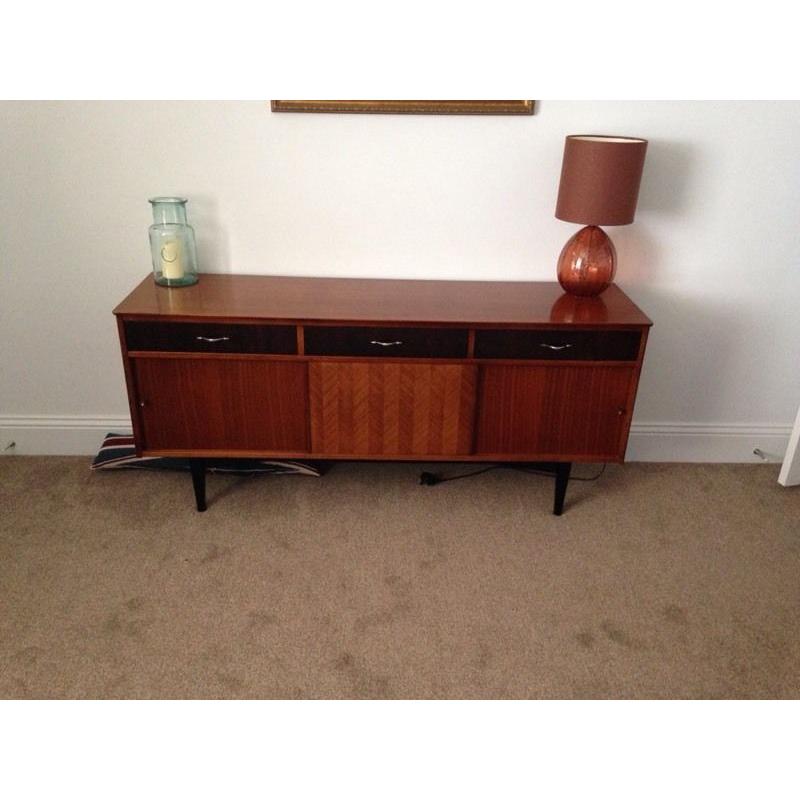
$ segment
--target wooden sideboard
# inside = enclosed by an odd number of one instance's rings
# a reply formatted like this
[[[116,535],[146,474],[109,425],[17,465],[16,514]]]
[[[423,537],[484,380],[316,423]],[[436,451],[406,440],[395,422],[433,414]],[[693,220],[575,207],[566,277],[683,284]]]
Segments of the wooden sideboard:
[[[159,286],[148,275],[114,311],[117,319],[137,454],[190,458],[198,509],[205,510],[204,459],[233,457],[490,462],[545,465],[556,475],[555,513],[561,513],[572,462],[622,462],[624,457],[650,321],[615,284],[596,299],[566,296],[556,282],[470,282],[302,278],[204,274],[197,285],[172,289]]]

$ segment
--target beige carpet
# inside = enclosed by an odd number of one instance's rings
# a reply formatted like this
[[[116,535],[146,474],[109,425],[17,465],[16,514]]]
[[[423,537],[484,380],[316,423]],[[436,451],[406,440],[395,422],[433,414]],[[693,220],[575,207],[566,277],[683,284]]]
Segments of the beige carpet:
[[[800,490],[779,488],[775,465],[611,465],[597,483],[571,483],[564,517],[551,517],[552,480],[505,470],[433,487],[417,486],[418,464],[340,464],[322,479],[299,477],[209,478],[209,511],[194,512],[189,475],[139,472],[90,473],[87,458],[0,457],[0,697],[22,698],[800,698]],[[596,471],[589,465],[575,467],[578,475]]]

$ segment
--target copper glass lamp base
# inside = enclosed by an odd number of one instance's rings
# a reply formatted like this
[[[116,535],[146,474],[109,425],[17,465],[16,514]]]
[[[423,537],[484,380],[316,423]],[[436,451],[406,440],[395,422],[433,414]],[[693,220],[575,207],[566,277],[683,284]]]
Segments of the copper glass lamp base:
[[[612,283],[616,269],[616,253],[612,241],[602,229],[596,226],[586,226],[576,233],[565,245],[559,257],[557,276],[559,282],[567,293],[578,296],[595,296],[601,294]]]

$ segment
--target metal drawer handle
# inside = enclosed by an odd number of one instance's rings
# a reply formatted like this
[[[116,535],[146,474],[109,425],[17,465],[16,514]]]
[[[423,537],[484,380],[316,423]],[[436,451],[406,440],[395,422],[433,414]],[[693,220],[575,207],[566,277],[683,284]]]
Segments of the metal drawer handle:
[[[573,344],[555,345],[543,343],[540,343],[539,346],[545,348],[553,350],[561,350],[571,348]]]
[[[209,343],[215,343],[225,341],[230,341],[230,337],[225,336],[221,337],[214,338],[201,336],[197,336],[196,339],[197,341],[201,341]]]
[[[371,340],[369,344],[385,347],[396,346],[404,344],[401,340],[393,341],[387,341]]]

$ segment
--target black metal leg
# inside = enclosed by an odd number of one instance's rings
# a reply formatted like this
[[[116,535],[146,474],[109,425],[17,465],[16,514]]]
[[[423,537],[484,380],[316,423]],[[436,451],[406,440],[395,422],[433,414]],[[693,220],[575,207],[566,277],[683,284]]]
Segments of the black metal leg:
[[[572,462],[561,462],[556,465],[555,483],[554,506],[553,511],[554,515],[561,515],[563,511],[564,502],[572,465]]]
[[[206,463],[205,459],[199,458],[190,458],[190,467],[197,509],[198,512],[206,511]]]

